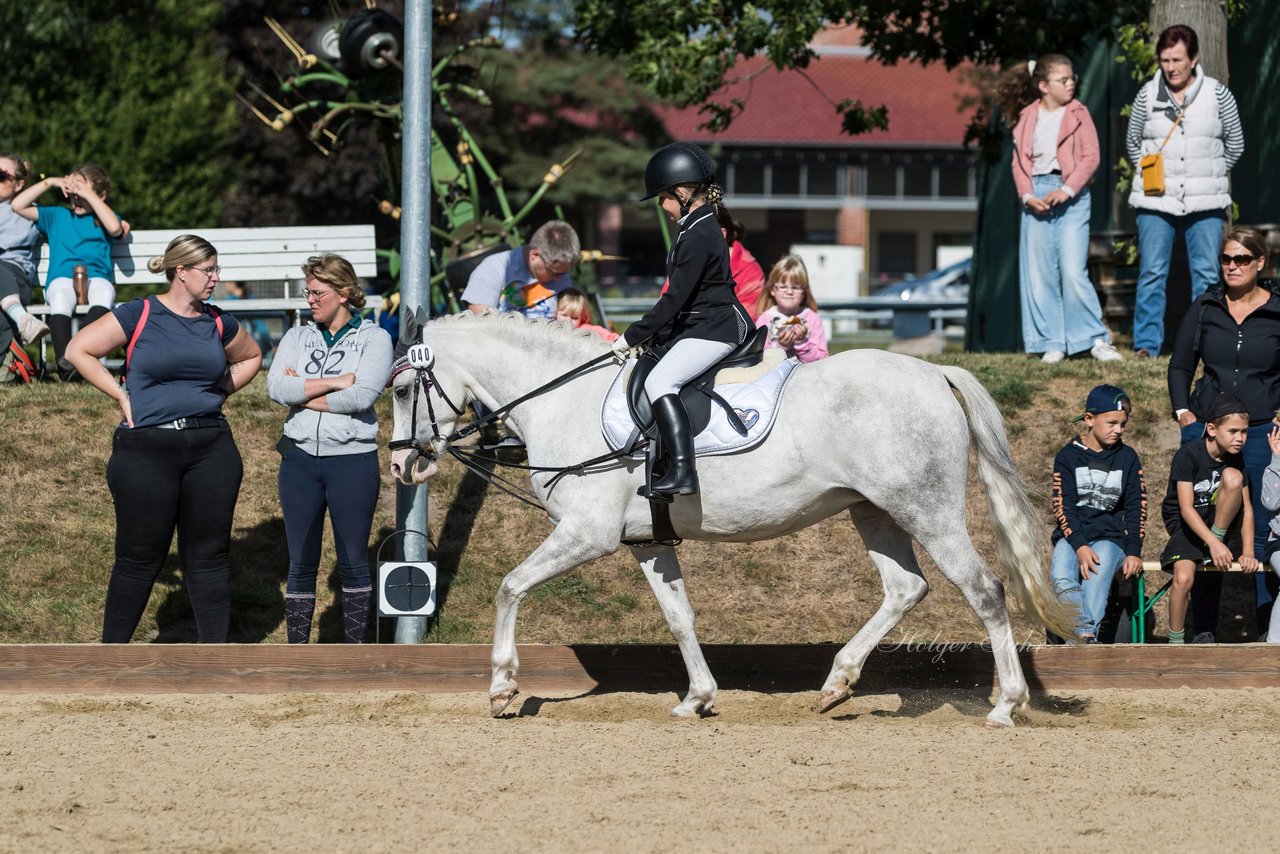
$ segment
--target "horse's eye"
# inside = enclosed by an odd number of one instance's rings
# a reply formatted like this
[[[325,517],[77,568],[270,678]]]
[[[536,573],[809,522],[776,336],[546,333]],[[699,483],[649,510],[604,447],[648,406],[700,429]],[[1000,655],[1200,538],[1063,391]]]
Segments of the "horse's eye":
[[[408,394],[408,386],[401,386],[394,389],[394,395],[399,399],[403,399],[407,398]]]

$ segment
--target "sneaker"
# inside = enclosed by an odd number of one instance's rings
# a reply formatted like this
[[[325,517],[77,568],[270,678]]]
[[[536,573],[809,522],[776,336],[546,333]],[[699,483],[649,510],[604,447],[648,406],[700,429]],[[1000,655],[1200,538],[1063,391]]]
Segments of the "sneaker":
[[[1120,361],[1123,357],[1111,343],[1099,338],[1094,343],[1090,349],[1091,356],[1096,360],[1101,362]]]
[[[50,333],[50,327],[32,314],[26,313],[18,324],[18,332],[24,343],[28,345],[33,344]]]
[[[1213,632],[1203,631],[1198,633],[1194,636],[1193,643],[1196,644],[1212,644],[1216,642],[1215,636]]]
[[[1135,350],[1134,354],[1135,358],[1142,359],[1148,359],[1152,358],[1152,354],[1144,348],[1140,348]]]
[[[1044,352],[1041,361],[1047,364],[1055,364],[1061,362],[1065,356],[1065,352],[1058,350],[1049,350]]]

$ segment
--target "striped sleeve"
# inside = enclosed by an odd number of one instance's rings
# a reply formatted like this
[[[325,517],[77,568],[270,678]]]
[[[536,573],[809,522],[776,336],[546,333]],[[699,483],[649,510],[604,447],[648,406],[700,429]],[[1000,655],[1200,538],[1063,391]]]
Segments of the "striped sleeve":
[[[1144,127],[1148,117],[1147,94],[1147,88],[1144,84],[1139,91],[1132,105],[1125,138],[1126,154],[1136,171],[1139,167]]]
[[[1227,87],[1219,83],[1217,90],[1217,97],[1219,116],[1223,129],[1225,155],[1227,171],[1231,171],[1242,155],[1244,150],[1244,141],[1242,127],[1237,105],[1233,96]]]

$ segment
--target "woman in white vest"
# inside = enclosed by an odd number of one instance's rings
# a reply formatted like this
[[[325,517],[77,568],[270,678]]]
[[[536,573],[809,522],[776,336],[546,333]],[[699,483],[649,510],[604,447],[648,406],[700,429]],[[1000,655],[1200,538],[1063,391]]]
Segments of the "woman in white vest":
[[[1228,88],[1200,69],[1197,33],[1183,24],[1164,29],[1155,43],[1161,70],[1141,88],[1132,106],[1126,137],[1126,154],[1136,170],[1129,201],[1136,210],[1140,264],[1134,315],[1134,349],[1139,357],[1159,355],[1163,343],[1167,277],[1175,237],[1180,227],[1184,231],[1191,275],[1191,300],[1196,299],[1219,278],[1217,256],[1226,220],[1226,209],[1231,205],[1229,173],[1244,151],[1243,136],[1237,106]],[[1162,193],[1144,187],[1140,165],[1143,156],[1159,152],[1161,156],[1164,176]]]

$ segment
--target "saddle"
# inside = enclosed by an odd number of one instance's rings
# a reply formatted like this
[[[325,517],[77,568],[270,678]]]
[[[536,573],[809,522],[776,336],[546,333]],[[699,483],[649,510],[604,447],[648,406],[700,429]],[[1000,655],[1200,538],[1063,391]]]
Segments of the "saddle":
[[[740,435],[747,436],[748,429],[730,403],[714,391],[716,375],[724,369],[752,367],[761,364],[769,329],[762,327],[756,329],[737,347],[718,363],[685,385],[680,392],[680,398],[689,417],[692,435],[699,435],[710,423],[712,402],[723,409],[730,424]],[[634,423],[643,434],[651,438],[657,437],[657,429],[649,399],[644,389],[645,381],[663,354],[649,351],[639,357],[628,381],[627,394],[628,407]]]

